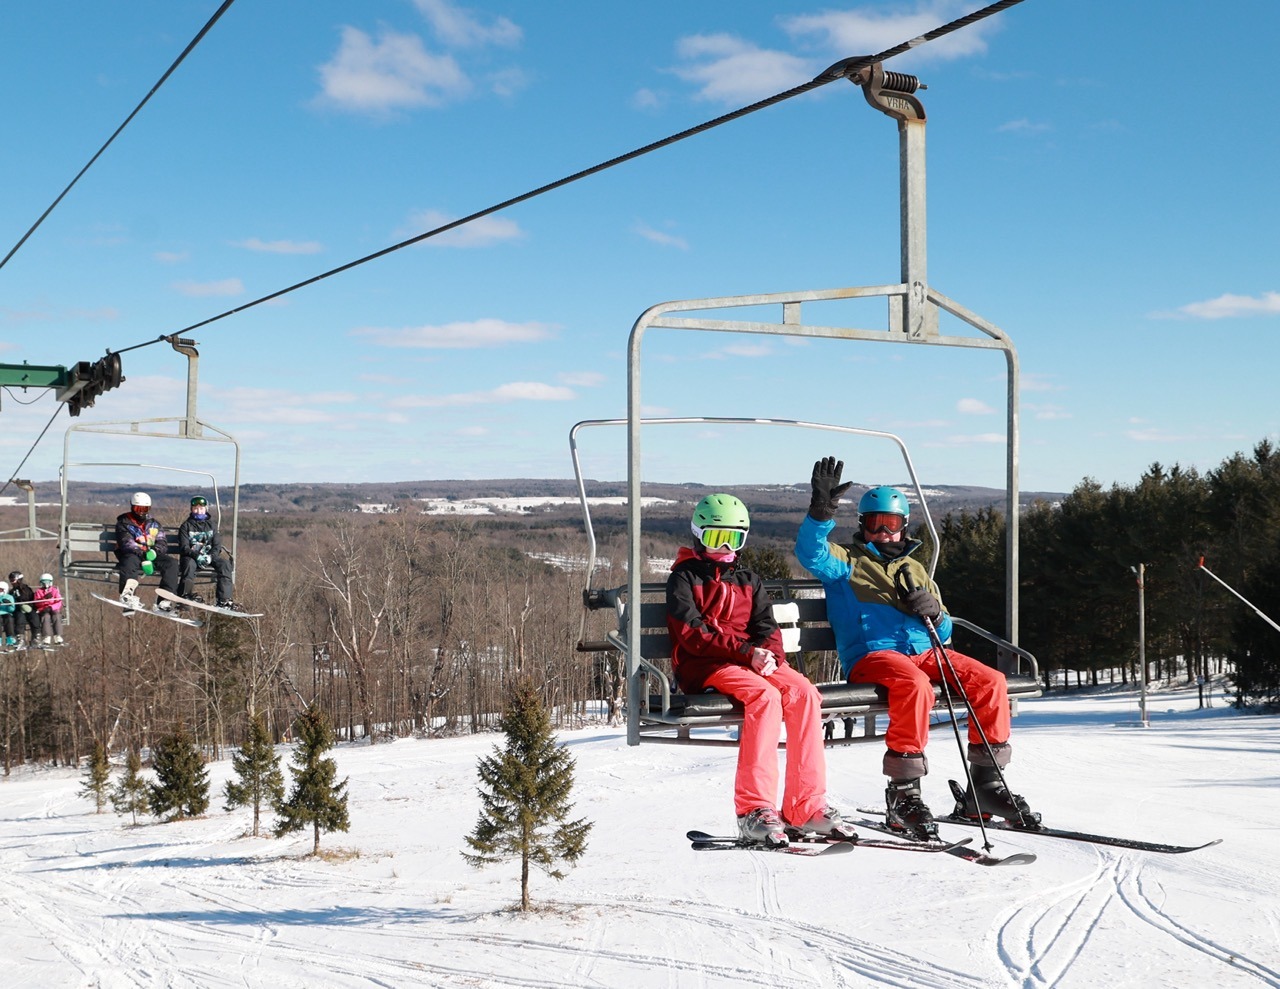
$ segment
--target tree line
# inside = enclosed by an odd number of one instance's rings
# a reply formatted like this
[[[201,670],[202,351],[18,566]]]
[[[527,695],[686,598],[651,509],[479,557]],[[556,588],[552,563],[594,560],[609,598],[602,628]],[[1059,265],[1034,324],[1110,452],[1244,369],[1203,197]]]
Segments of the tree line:
[[[1072,671],[1096,682],[1104,671],[1117,671],[1123,680],[1137,675],[1140,602],[1145,615],[1145,657],[1155,676],[1185,675],[1188,681],[1232,668],[1239,703],[1275,707],[1280,701],[1280,634],[1201,569],[1201,563],[1264,613],[1280,621],[1280,449],[1265,439],[1249,455],[1237,454],[1207,472],[1152,464],[1136,484],[1104,487],[1087,478],[1058,504],[1035,503],[1020,519],[1020,645],[1037,656],[1047,684],[1053,671]],[[1004,514],[988,509],[947,516],[938,528],[942,552],[936,572],[948,609],[994,631],[1004,629]],[[983,647],[957,633],[957,642],[980,656]]]

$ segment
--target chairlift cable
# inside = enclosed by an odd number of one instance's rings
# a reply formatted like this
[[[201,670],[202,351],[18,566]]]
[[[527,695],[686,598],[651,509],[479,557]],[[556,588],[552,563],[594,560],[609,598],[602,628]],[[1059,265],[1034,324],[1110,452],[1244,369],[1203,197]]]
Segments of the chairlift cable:
[[[185,334],[245,311],[364,264],[564,186],[729,122],[811,91],[842,78],[851,78],[860,70],[923,45],[1022,2],[1022,0],[998,0],[996,2],[874,55],[849,57],[834,64],[808,82],[574,173],[372,253],[185,327],[173,335]],[[141,347],[169,338],[163,336]]]
[[[210,30],[216,22],[235,0],[225,0],[219,8],[154,85],[140,102],[26,232],[0,261],[0,269],[7,263],[58,205],[79,180],[107,149]]]

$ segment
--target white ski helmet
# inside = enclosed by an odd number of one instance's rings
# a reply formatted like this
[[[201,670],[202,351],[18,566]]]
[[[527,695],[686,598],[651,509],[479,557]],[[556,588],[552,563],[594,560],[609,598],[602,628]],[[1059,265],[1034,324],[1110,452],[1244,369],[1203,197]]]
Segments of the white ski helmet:
[[[152,503],[151,497],[145,492],[140,491],[133,494],[130,501],[131,507],[151,508]]]
[[[6,593],[11,589],[8,583],[4,581],[0,581],[0,593]]]
[[[53,584],[54,579],[51,573],[45,572],[47,573],[42,573],[39,579],[42,584],[45,583]]]

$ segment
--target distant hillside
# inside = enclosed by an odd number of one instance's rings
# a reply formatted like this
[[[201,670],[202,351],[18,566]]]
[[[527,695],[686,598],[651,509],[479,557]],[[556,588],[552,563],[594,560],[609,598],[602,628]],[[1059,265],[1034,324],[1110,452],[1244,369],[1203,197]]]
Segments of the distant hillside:
[[[285,514],[400,511],[408,503],[435,514],[454,514],[559,523],[581,519],[577,486],[571,479],[503,479],[410,481],[358,484],[246,484],[240,490],[241,513]],[[749,504],[754,526],[762,535],[775,527],[790,530],[809,502],[808,484],[785,485],[741,485],[730,490]],[[656,501],[644,509],[646,519],[654,523],[667,518],[683,522],[699,498],[720,489],[686,482],[682,484],[644,484],[643,496]],[[938,520],[953,511],[996,507],[1003,510],[1005,497],[1002,489],[971,486],[933,485],[924,489],[930,511]],[[83,509],[101,506],[103,518],[125,510],[133,489],[120,484],[71,483],[68,497],[78,516],[87,514]],[[626,481],[584,481],[594,517],[619,519],[625,515]],[[185,513],[192,490],[188,488],[152,486],[148,489],[160,517],[173,519]],[[1059,502],[1062,492],[1023,491],[1020,500],[1023,508],[1037,501]],[[57,482],[37,482],[36,489],[39,504],[57,503]],[[844,501],[852,507],[869,485],[856,483]],[[225,510],[231,492],[221,491]]]

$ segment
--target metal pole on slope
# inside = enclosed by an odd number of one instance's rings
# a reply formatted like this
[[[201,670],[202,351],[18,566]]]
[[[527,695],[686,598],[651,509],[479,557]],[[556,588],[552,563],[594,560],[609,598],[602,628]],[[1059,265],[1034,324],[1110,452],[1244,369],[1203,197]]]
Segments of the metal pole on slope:
[[[1263,620],[1275,629],[1280,632],[1280,624],[1273,620],[1249,601],[1242,595],[1206,567],[1204,563],[1204,557],[1199,557],[1198,568],[1202,570],[1234,595],[1252,610]]]
[[[1135,567],[1129,568],[1137,575],[1138,597],[1138,655],[1140,698],[1140,726],[1144,728],[1149,727],[1146,699],[1147,669],[1145,657],[1145,563],[1140,563]]]

